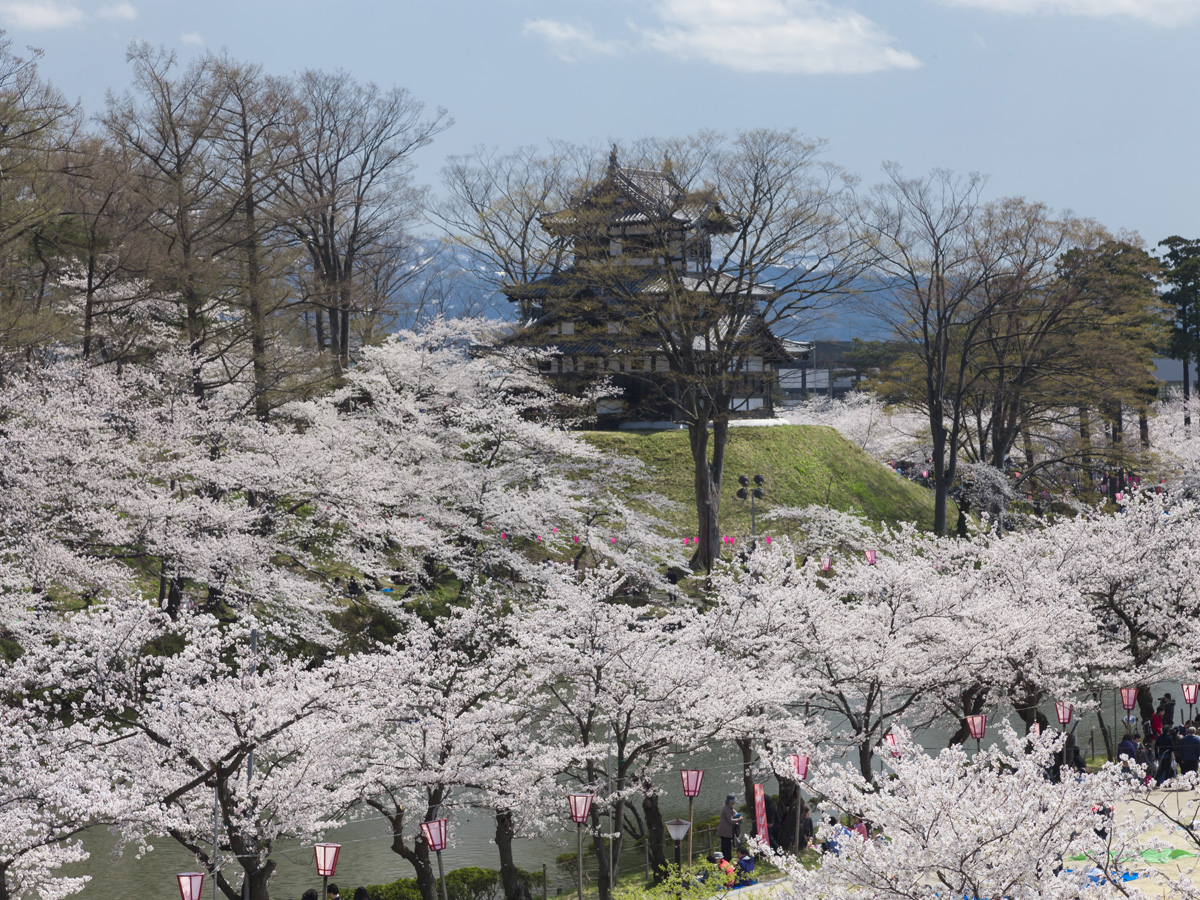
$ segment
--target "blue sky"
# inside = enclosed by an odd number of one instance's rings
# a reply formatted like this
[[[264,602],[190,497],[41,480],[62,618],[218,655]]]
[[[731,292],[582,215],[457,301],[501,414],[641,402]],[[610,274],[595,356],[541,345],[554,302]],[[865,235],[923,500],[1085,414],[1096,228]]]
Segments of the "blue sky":
[[[182,57],[218,49],[282,75],[309,67],[346,69],[363,81],[402,85],[430,105],[445,106],[457,123],[421,154],[418,177],[433,184],[444,157],[483,144],[504,149],[554,138],[595,143],[714,130],[786,126],[828,141],[826,158],[874,183],[884,160],[895,160],[913,175],[937,167],[986,173],[990,196],[1020,195],[1097,219],[1110,228],[1136,230],[1151,244],[1172,233],[1200,238],[1197,150],[1200,146],[1200,0],[473,0],[314,3],[307,0],[0,0],[0,24],[16,45],[43,49],[42,74],[94,114],[102,109],[106,89],[124,90],[129,77],[124,52],[134,37],[176,49]]]

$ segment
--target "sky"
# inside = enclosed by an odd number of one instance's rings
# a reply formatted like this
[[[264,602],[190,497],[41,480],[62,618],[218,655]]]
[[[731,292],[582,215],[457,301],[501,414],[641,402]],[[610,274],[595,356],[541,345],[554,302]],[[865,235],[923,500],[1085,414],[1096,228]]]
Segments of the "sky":
[[[866,187],[881,180],[880,164],[894,160],[911,176],[937,168],[986,174],[989,197],[1020,196],[1098,220],[1110,229],[1136,231],[1151,245],[1171,234],[1200,238],[1197,148],[1200,144],[1200,0],[441,0],[343,0],[322,3],[295,0],[0,0],[0,24],[15,47],[41,49],[40,73],[92,115],[102,112],[107,91],[124,92],[130,83],[125,51],[134,39],[176,50],[182,60],[214,50],[283,75],[309,68],[344,69],[360,80],[404,87],[430,107],[445,107],[456,123],[418,156],[418,180],[435,186],[446,157],[482,145],[503,150],[557,139],[602,145],[650,136],[681,136],[704,129],[790,128],[827,142],[824,158],[859,176]]]

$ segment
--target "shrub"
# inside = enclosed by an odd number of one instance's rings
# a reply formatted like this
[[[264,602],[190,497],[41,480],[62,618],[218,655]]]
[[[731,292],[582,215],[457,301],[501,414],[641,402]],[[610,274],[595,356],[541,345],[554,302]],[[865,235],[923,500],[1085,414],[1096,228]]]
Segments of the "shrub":
[[[453,870],[446,875],[446,889],[450,900],[503,900],[503,888],[499,871],[477,867],[465,867]],[[367,890],[373,900],[422,900],[415,878],[404,878],[386,885],[367,886]],[[543,875],[518,869],[518,880],[533,893],[535,887],[541,889]]]

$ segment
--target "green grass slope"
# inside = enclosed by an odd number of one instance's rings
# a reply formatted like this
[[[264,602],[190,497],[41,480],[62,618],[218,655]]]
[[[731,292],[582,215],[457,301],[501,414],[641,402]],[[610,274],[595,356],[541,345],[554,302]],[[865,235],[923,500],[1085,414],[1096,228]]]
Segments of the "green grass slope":
[[[933,523],[933,492],[900,478],[828,426],[775,426],[730,428],[721,506],[722,533],[738,536],[750,535],[750,503],[736,499],[738,475],[764,475],[766,498],[756,502],[759,514],[778,507],[825,505],[844,511],[857,511],[876,522],[912,521],[928,531]],[[661,432],[588,432],[586,440],[609,453],[634,457],[646,465],[649,475],[645,487],[680,505],[677,509],[656,511],[683,536],[695,534],[696,524],[692,466],[686,430]],[[782,522],[764,522],[758,533],[766,535],[787,531]]]

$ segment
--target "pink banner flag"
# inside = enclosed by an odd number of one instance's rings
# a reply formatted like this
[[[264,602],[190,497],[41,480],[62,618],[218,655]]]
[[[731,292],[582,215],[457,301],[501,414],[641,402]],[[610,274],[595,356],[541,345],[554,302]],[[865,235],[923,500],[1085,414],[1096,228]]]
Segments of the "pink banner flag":
[[[768,840],[768,826],[766,812],[764,786],[763,784],[754,784],[754,797],[756,828],[757,836],[764,842]]]

